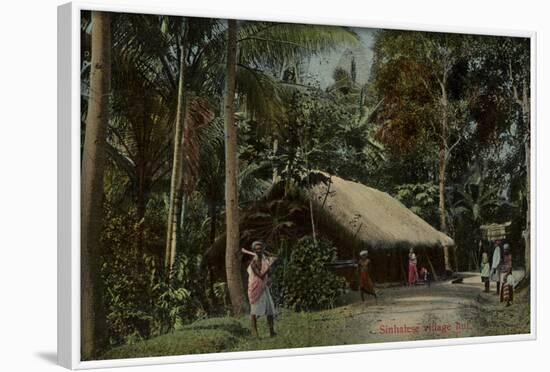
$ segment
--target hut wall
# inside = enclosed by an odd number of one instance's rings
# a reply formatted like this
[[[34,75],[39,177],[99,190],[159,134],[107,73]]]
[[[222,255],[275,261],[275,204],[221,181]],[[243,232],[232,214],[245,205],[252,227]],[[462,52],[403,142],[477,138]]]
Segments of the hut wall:
[[[409,250],[405,248],[381,249],[370,249],[369,254],[371,261],[371,274],[375,283],[398,282],[406,282],[408,273],[408,254]],[[437,275],[441,275],[445,272],[444,265],[444,261],[443,248],[432,248],[424,247],[415,249],[418,261],[417,268],[425,267],[432,273],[432,265]]]

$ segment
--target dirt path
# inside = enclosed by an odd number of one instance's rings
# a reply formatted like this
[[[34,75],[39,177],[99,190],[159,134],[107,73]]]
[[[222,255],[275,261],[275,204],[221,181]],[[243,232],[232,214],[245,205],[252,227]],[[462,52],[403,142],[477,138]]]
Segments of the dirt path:
[[[430,286],[399,287],[383,289],[378,301],[371,297],[364,303],[356,302],[337,310],[345,320],[343,332],[347,343],[367,343],[446,338],[467,337],[481,335],[480,330],[475,329],[471,318],[475,315],[475,308],[478,304],[477,299],[483,289],[478,277],[459,284],[453,284],[449,282],[437,283]]]
[[[269,338],[265,322],[259,322],[261,338],[243,337],[232,350],[253,350],[336,345],[375,343],[480,336],[525,333],[529,331],[529,307],[528,300],[524,299],[506,309],[498,300],[493,283],[490,293],[482,293],[483,288],[479,275],[475,273],[470,274],[464,273],[463,283],[440,282],[427,285],[393,287],[381,289],[379,299],[369,298],[362,304],[358,292],[350,292],[342,299],[346,305],[323,311],[298,313],[282,310],[277,317],[276,323],[277,337]],[[248,318],[243,318],[243,326],[248,327]]]

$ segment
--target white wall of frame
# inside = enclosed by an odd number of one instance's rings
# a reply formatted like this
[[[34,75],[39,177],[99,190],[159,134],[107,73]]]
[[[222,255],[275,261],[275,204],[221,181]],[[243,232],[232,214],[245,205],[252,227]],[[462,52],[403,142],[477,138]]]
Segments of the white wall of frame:
[[[63,1],[37,0],[6,3],[0,15],[2,55],[0,59],[0,91],[2,95],[2,134],[0,138],[0,227],[0,245],[3,261],[0,270],[0,280],[2,291],[0,342],[3,352],[0,361],[1,371],[47,371],[60,369],[54,362],[56,355],[56,207],[56,155],[56,63],[57,7]],[[548,62],[550,53],[550,28],[544,1],[481,1],[463,0],[459,1],[325,0],[230,1],[216,0],[186,1],[182,0],[138,1],[129,0],[121,1],[112,0],[107,3],[119,6],[154,7],[159,12],[173,13],[176,8],[184,7],[198,14],[210,9],[213,15],[243,18],[266,18],[360,25],[478,32],[500,30],[516,34],[518,30],[537,31],[537,159],[537,246],[538,276],[537,281],[538,339],[534,341],[364,352],[246,360],[147,367],[134,367],[133,371],[174,371],[184,369],[195,371],[261,369],[266,371],[286,369],[310,369],[329,371],[344,368],[366,368],[392,371],[407,368],[444,368],[448,371],[481,370],[497,366],[538,371],[549,345],[548,326],[548,275],[542,264],[549,259],[544,247],[549,246],[549,237],[544,228],[547,217],[548,196],[543,193],[549,183],[544,170],[548,133],[544,122],[549,109],[540,103],[549,100]]]

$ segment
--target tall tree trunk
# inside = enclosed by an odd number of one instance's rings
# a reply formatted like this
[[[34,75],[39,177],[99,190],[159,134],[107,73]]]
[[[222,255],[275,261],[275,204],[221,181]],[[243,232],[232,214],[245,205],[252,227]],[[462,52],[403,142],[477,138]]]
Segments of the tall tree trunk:
[[[241,256],[239,248],[240,239],[239,230],[238,196],[237,185],[237,132],[235,124],[234,111],[237,47],[237,20],[228,20],[228,42],[224,102],[224,125],[226,138],[225,143],[225,196],[226,218],[226,272],[228,289],[234,315],[244,314],[245,302],[241,273]]]
[[[278,172],[276,168],[274,168],[272,174],[272,186],[274,186],[280,179]],[[274,139],[273,140],[273,155],[276,156],[278,151],[278,139],[276,138]]]
[[[184,193],[183,172],[183,168],[179,168],[179,175],[177,179],[177,184],[174,201],[173,208],[172,224],[171,231],[172,234],[170,243],[169,264],[169,270],[172,270],[175,260],[177,252],[178,238],[180,234],[181,230],[181,223],[183,216],[184,200],[185,202]]]
[[[447,226],[446,217],[445,189],[446,183],[446,173],[447,159],[446,150],[442,148],[439,155],[439,209],[440,225],[440,229],[443,233],[447,234],[448,230]],[[445,268],[446,271],[452,271],[452,266],[450,260],[450,247],[443,245]]]
[[[439,152],[439,204],[440,226],[440,230],[447,235],[448,231],[446,217],[446,204],[445,197],[446,177],[448,157],[447,149],[448,149],[448,100],[445,85],[445,81],[441,85],[442,96],[441,97],[442,112],[441,133],[441,142]],[[452,272],[450,247],[443,245],[445,269],[448,272]]]
[[[165,253],[165,267],[168,273],[170,273],[174,262],[177,249],[177,238],[179,226],[179,221],[181,209],[183,184],[183,148],[182,150],[183,141],[185,114],[185,97],[184,86],[185,54],[182,49],[180,60],[180,69],[178,87],[178,97],[176,123],[175,132],[172,171],[170,189],[169,209],[167,223],[167,233]]]
[[[530,262],[531,258],[530,233],[530,218],[531,210],[530,206],[531,202],[530,197],[530,190],[531,182],[530,177],[531,173],[530,166],[530,113],[528,88],[526,81],[523,81],[521,104],[522,107],[523,123],[526,126],[525,131],[524,145],[526,173],[526,199],[527,203],[526,214],[526,222],[524,234],[525,252],[525,275],[528,279],[530,276]]]
[[[307,185],[308,183],[308,194],[309,204],[310,218],[312,231],[312,235],[313,241],[315,246],[317,246],[317,238],[315,221],[313,207],[313,193],[310,180],[309,173],[310,171],[307,154],[306,157],[306,168],[308,173],[307,177],[308,177]]]
[[[102,225],[103,178],[106,154],[106,136],[108,123],[109,101],[111,78],[111,19],[109,13],[93,11],[92,16],[92,49],[90,79],[90,93],[82,161],[81,184],[81,345],[82,359],[89,360],[95,358],[106,343],[106,322],[103,306],[102,283],[100,274],[101,246],[100,237]]]
[[[309,191],[309,197],[308,195],[309,200],[310,218],[312,230],[312,236],[314,243],[315,247],[317,244],[317,239],[315,222],[313,208],[312,195],[311,187]]]

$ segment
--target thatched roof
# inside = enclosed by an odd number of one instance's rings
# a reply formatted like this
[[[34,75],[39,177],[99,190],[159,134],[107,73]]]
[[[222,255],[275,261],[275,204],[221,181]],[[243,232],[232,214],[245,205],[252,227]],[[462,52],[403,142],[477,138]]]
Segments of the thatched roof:
[[[345,180],[332,175],[329,192],[327,197],[327,186],[322,184],[315,187],[313,191],[316,203],[316,209],[321,209],[333,219],[338,222],[353,236],[367,245],[374,248],[425,247],[434,247],[453,246],[454,242],[451,238],[435,229],[421,218],[415,214],[401,203],[386,193],[355,182]]]

